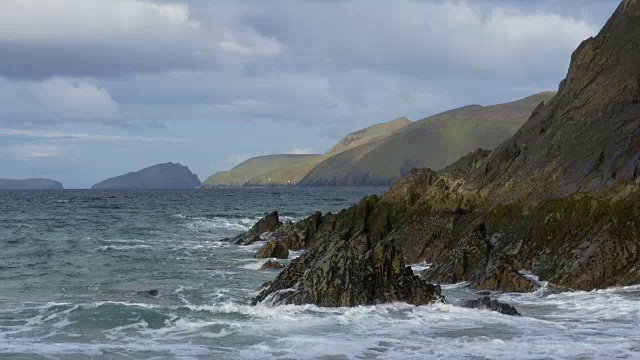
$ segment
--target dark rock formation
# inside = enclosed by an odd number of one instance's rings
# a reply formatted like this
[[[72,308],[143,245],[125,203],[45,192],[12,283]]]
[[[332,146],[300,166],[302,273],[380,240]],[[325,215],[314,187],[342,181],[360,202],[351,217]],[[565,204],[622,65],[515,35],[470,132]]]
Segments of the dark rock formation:
[[[306,249],[313,241],[319,231],[322,220],[322,215],[319,211],[314,214],[298,222],[286,222],[276,229],[266,235],[266,240],[272,240],[284,243],[288,250],[297,250]]]
[[[269,260],[260,267],[261,272],[262,271],[269,270],[274,270],[281,269],[285,267],[286,266],[276,261],[270,260]]]
[[[238,245],[249,245],[260,240],[262,235],[268,233],[276,231],[282,224],[279,220],[279,216],[277,211],[274,211],[261,219],[247,232],[237,236],[230,241]]]
[[[489,189],[494,195],[494,201],[506,202],[525,197],[543,198],[551,196],[562,197],[581,191],[605,189],[619,183],[632,183],[637,180],[640,155],[640,51],[640,3],[635,0],[624,0],[596,38],[586,39],[573,54],[567,77],[563,80],[556,96],[538,109],[516,134],[493,151],[487,161],[465,178],[470,185]]]
[[[200,182],[197,176],[190,171],[187,167],[176,163],[165,163],[152,166],[139,171],[130,173],[105,180],[93,186],[92,189],[118,189],[122,190],[127,189],[185,189],[194,188],[200,186]]]
[[[531,291],[536,286],[519,272],[526,269],[550,284],[553,289],[582,290],[640,283],[640,186],[637,182],[640,153],[640,65],[640,0],[625,0],[597,37],[583,42],[573,56],[568,75],[553,100],[537,107],[529,120],[515,135],[489,154],[481,149],[466,156],[438,173],[428,169],[412,170],[380,198],[372,196],[341,212],[306,220],[309,224],[301,228],[292,242],[308,246],[308,251],[290,263],[254,300],[278,303],[309,303],[325,306],[353,306],[396,300],[420,305],[439,299],[439,289],[420,280],[405,268],[405,262],[428,262],[434,265],[422,274],[423,279],[436,282],[469,281],[473,288],[502,291]],[[476,304],[497,309],[502,307],[484,299]],[[281,242],[290,239],[279,232]]]
[[[273,240],[269,240],[256,252],[255,257],[258,258],[268,258],[287,259],[289,255],[289,251],[284,243]]]
[[[439,287],[428,284],[414,275],[410,267],[405,267],[400,248],[396,247],[393,241],[382,241],[371,248],[364,232],[347,239],[333,238],[318,243],[308,252],[296,259],[280,273],[276,279],[268,284],[253,301],[253,304],[267,300],[275,304],[313,304],[331,307],[366,305],[388,302],[401,301],[416,305],[424,305],[441,299]]]
[[[483,310],[489,310],[512,316],[520,316],[521,314],[512,306],[507,304],[501,303],[496,300],[487,296],[479,299],[466,301],[463,306],[469,308],[473,308]]]
[[[19,180],[9,179],[0,179],[0,190],[63,190],[63,185],[59,182],[49,179],[35,178],[30,179]]]

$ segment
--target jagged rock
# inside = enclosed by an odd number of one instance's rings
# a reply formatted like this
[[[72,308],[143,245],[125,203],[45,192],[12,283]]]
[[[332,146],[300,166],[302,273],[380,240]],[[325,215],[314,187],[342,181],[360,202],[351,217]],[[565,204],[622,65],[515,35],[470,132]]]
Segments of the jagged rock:
[[[274,270],[281,269],[285,267],[286,266],[276,261],[270,260],[266,262],[260,267],[261,272],[262,271],[269,270]]]
[[[260,236],[263,234],[276,231],[282,224],[279,220],[279,215],[277,211],[274,211],[261,219],[247,232],[239,235],[232,239],[232,242],[238,245],[249,245],[260,240]]]
[[[465,178],[467,184],[487,189],[491,194],[491,202],[507,203],[522,198],[533,198],[564,197],[577,192],[606,189],[620,183],[632,183],[637,180],[640,155],[640,139],[637,135],[640,130],[640,2],[624,0],[597,36],[583,41],[573,54],[567,76],[562,82],[559,92],[530,118],[516,134],[495,149],[488,158]]]
[[[322,213],[316,211],[316,213],[304,219],[297,222],[286,222],[275,231],[268,235],[267,240],[276,240],[284,243],[288,249],[293,251],[305,249],[311,244],[319,229],[322,221]]]
[[[481,275],[476,278],[473,282],[472,287],[490,290],[498,290],[508,292],[530,292],[535,290],[535,286],[528,280],[512,267],[505,260],[499,261],[492,259],[490,264],[484,270]]]
[[[274,281],[268,284],[252,302],[261,302],[268,298],[270,302],[277,304],[311,304],[332,307],[367,305],[389,302],[400,301],[416,305],[424,305],[441,299],[439,287],[428,284],[415,276],[409,267],[405,267],[400,249],[396,247],[392,240],[382,241],[373,247],[369,246],[366,235],[361,233],[349,239],[327,239],[296,259],[278,275]]]
[[[484,310],[489,310],[512,316],[520,316],[521,314],[512,306],[507,304],[501,303],[487,296],[486,296],[479,299],[466,301],[463,306],[468,308],[472,308]]]
[[[346,306],[372,304],[387,301],[404,301],[418,305],[438,299],[438,289],[404,270],[405,261],[433,263],[425,275],[427,280],[448,282],[469,281],[474,288],[504,291],[531,291],[534,285],[519,274],[519,270],[526,269],[559,288],[582,290],[640,283],[640,186],[638,176],[640,165],[640,70],[640,0],[625,0],[597,37],[584,41],[573,55],[569,71],[557,95],[546,104],[538,106],[529,120],[517,133],[489,154],[480,149],[437,173],[428,169],[415,170],[397,182],[380,198],[372,196],[339,213],[322,215],[310,235],[301,236],[309,251],[293,261],[253,300],[296,304],[309,303],[325,306]]]
[[[256,252],[255,257],[258,258],[268,258],[287,259],[289,255],[289,251],[285,243],[273,240],[269,240]]]

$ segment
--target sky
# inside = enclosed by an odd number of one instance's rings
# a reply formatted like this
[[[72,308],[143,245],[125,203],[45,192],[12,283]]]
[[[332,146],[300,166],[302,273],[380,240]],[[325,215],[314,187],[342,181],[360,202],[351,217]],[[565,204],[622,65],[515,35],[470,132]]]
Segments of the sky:
[[[347,133],[402,116],[417,120],[456,107],[472,104],[487,105],[515,100],[543,90],[556,90],[568,67],[571,54],[581,41],[597,33],[621,1],[617,0],[475,0],[471,1],[415,0],[161,0],[5,0],[0,2],[0,178],[48,177],[63,182],[66,188],[87,188],[103,179],[171,160],[187,166],[203,180],[217,171],[225,170],[252,156],[279,153],[323,153]]]

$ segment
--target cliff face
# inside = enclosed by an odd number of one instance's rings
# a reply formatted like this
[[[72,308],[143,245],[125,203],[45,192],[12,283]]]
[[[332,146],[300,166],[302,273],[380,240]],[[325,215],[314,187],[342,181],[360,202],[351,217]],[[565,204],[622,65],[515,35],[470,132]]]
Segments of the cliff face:
[[[59,190],[63,189],[63,185],[59,182],[52,180],[48,179],[36,178],[30,179],[16,180],[12,179],[0,179],[0,190]]]
[[[493,149],[516,132],[541,102],[549,100],[554,96],[554,92],[544,92],[513,102],[489,106],[471,105],[441,113],[413,123],[380,140],[359,146],[327,158],[317,166],[300,182],[300,186],[346,186],[389,185],[408,173],[413,167],[428,167],[434,169],[441,169],[465,154],[479,147]]]
[[[279,298],[280,293],[297,303],[322,303],[324,283],[318,279],[330,279],[339,270],[333,270],[326,275],[317,266],[327,259],[328,254],[317,249],[334,247],[347,239],[359,238],[352,246],[387,244],[401,251],[403,260],[408,263],[425,261],[434,264],[421,275],[426,281],[441,282],[469,281],[474,288],[519,292],[530,291],[540,284],[522,271],[530,271],[558,290],[582,290],[640,283],[640,186],[637,182],[637,163],[640,156],[640,139],[636,134],[640,125],[640,0],[624,0],[597,37],[584,41],[573,55],[567,78],[562,81],[559,92],[549,103],[538,106],[522,129],[492,152],[478,150],[465,156],[438,173],[428,169],[415,170],[397,182],[380,198],[367,198],[354,207],[334,215],[328,214],[320,217],[319,224],[305,232],[311,258],[293,262],[262,290],[257,300]],[[366,282],[372,281],[348,273],[342,277],[352,281]],[[279,240],[288,244],[287,232],[281,232]],[[313,292],[296,284],[310,284]],[[342,269],[340,262],[331,269]],[[373,281],[379,290],[385,287]],[[296,283],[286,281],[296,277]],[[310,292],[316,297],[305,297]]]
[[[492,189],[503,194],[503,200],[533,193],[554,196],[565,196],[575,192],[602,189],[618,183],[631,183],[637,181],[640,152],[640,34],[640,4],[636,1],[624,1],[597,36],[584,41],[573,54],[567,77],[561,82],[558,94],[544,106],[537,109],[532,116],[516,134],[493,151],[482,168],[467,176],[467,181],[473,185]],[[513,194],[508,197],[506,187]]]
[[[139,171],[130,173],[105,180],[93,186],[92,189],[188,189],[200,186],[200,182],[197,176],[190,171],[188,167],[175,163],[165,163],[152,166]]]

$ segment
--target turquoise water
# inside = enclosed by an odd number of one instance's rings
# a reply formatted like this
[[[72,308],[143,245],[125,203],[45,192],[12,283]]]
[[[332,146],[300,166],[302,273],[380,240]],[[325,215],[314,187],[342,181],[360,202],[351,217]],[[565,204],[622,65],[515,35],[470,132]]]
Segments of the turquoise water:
[[[246,230],[266,212],[278,209],[284,219],[298,219],[317,211],[335,211],[355,203],[365,195],[383,191],[378,188],[359,189],[216,189],[212,190],[116,192],[100,191],[0,192],[0,359],[288,359],[311,358],[327,359],[520,358],[640,358],[640,286],[583,293],[548,295],[542,290],[533,294],[503,294],[498,297],[516,306],[525,316],[518,318],[458,307],[455,302],[475,295],[463,284],[445,286],[445,294],[452,304],[417,307],[395,304],[347,309],[323,309],[312,306],[251,306],[247,303],[263,283],[277,274],[258,270],[263,261],[252,258],[258,244],[245,248],[221,240]],[[159,291],[157,298],[146,293],[152,288]]]

